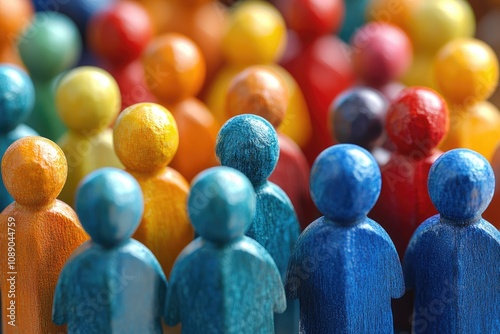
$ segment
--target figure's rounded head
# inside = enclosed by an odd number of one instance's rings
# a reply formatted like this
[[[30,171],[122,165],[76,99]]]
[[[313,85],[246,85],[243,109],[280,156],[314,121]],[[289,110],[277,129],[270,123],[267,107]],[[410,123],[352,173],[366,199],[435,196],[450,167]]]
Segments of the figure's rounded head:
[[[375,147],[380,140],[383,140],[385,118],[388,106],[388,102],[382,94],[373,89],[365,87],[358,87],[346,91],[337,97],[330,107],[329,118],[333,137],[340,143],[348,143],[355,144],[370,150]]]
[[[167,103],[176,103],[186,98],[195,96],[201,88],[205,79],[206,66],[205,61],[199,48],[193,41],[182,35],[174,33],[169,33],[154,39],[148,46],[142,56],[145,74],[146,83],[150,89],[160,101]]]
[[[2,32],[0,35],[0,49],[2,49],[12,42],[12,36],[18,36],[27,23],[31,21],[33,14],[33,8],[30,0],[18,0],[14,1],[10,0],[0,0],[0,31]]]
[[[117,116],[119,112],[121,104],[121,97],[119,88],[116,81],[108,72],[96,67],[78,67],[66,73],[60,80],[56,90],[56,104],[59,115],[68,128],[74,131],[89,131],[107,128]]]
[[[76,212],[83,227],[95,243],[105,247],[112,247],[129,239],[138,227],[141,220],[144,208],[143,195],[140,187],[138,183],[131,175],[124,171],[114,168],[109,167],[97,170],[86,176],[80,183],[76,192],[75,207]]]
[[[373,22],[367,24],[359,29],[354,35],[351,42],[352,48],[353,66],[359,77],[367,84],[375,87],[379,87],[392,81],[397,80],[406,72],[411,64],[412,56],[412,46],[410,40],[404,31],[394,25],[377,22]]]
[[[41,206],[46,205],[55,200],[61,191],[66,181],[68,168],[66,159],[64,154],[60,147],[48,139],[36,136],[32,136],[19,139],[9,146],[4,155],[2,161],[2,176],[3,182],[7,190],[17,203],[26,206]]]
[[[233,117],[224,124],[219,132],[216,143],[216,152],[217,158],[222,165],[234,168],[246,175],[255,187],[264,183],[275,169],[279,156],[280,150],[277,133],[271,124],[263,118],[255,115],[246,114]]]
[[[380,194],[381,188],[381,175],[379,167],[372,155],[364,149],[358,146],[350,144],[338,144],[324,150],[317,158],[312,166],[310,180],[310,189],[312,198],[319,211],[332,221],[343,223],[351,223],[365,217],[375,204]]]
[[[435,149],[444,137],[448,130],[449,124],[448,108],[444,99],[437,93],[429,88],[421,87],[411,87],[403,90],[395,100],[391,104],[388,110],[386,118],[386,130],[391,140],[396,146],[398,151],[404,154],[411,154],[415,156],[420,156],[429,154],[434,149]]]
[[[484,212],[491,201],[495,188],[495,177],[491,166],[485,158],[476,152],[468,149],[455,149],[445,153],[434,162],[429,172],[428,183],[429,195],[434,205],[443,218],[454,221],[458,224],[478,219],[480,215]]]
[[[95,54],[105,59],[115,66],[124,65],[139,57],[150,41],[153,35],[153,29],[151,20],[145,8],[139,3],[128,1],[121,1],[116,3],[92,17],[87,30],[88,42],[90,47]]]
[[[284,20],[278,10],[272,5],[263,1],[248,0],[241,3],[234,7],[229,20],[227,29],[223,38],[222,51],[228,62],[235,64],[241,65],[264,64],[276,62],[282,55],[286,42],[286,28]]]
[[[250,226],[253,220],[256,204],[255,192],[251,183],[246,176],[234,169],[226,167],[213,167],[202,172],[193,180],[188,199],[188,212],[192,223],[197,233],[203,238],[216,243],[227,243],[244,235]]]
[[[73,66],[79,58],[82,47],[82,43],[79,31],[74,23],[67,16],[53,12],[40,12],[35,15],[31,24],[23,33],[17,41],[18,49],[21,57],[31,76],[36,80],[47,80],[52,79],[62,72]]]
[[[160,105],[153,103],[138,103],[127,108],[120,114],[114,126],[113,133],[114,147],[117,155],[125,167],[131,171],[147,173],[155,171],[167,165],[174,157],[179,145],[179,136],[177,126],[174,118],[168,110]]]
[[[482,41],[470,38],[468,39],[460,39],[454,40],[444,46],[438,53],[435,58],[434,65],[434,72],[436,81],[443,95],[453,104],[473,104],[479,101],[486,100],[494,91],[498,83],[499,73],[499,66],[497,57],[491,47]]]
[[[25,121],[31,112],[35,102],[35,93],[33,84],[29,76],[21,69],[16,66],[8,64],[0,64],[0,134],[6,133],[12,130]]]
[[[241,72],[232,79],[227,92],[226,101],[226,116],[230,118],[237,115],[246,114],[252,114],[260,116],[267,120],[277,129],[285,117],[288,103],[288,94],[286,84],[279,74],[268,67],[262,66],[251,66]]]

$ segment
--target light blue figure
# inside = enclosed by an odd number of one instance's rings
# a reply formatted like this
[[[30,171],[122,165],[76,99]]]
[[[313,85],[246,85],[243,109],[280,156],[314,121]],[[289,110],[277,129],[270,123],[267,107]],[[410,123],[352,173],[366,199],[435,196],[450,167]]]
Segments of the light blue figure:
[[[299,298],[300,304],[300,331],[305,334],[366,333],[377,333],[384,334],[393,333],[393,321],[391,309],[391,298],[400,298],[404,292],[403,273],[395,247],[388,235],[382,227],[366,216],[377,200],[381,189],[381,176],[379,168],[375,160],[364,148],[350,144],[339,144],[326,149],[317,158],[312,168],[310,180],[311,195],[315,204],[324,215],[306,228],[299,238],[293,255],[290,260],[285,286],[285,290],[289,299]]]
[[[142,243],[130,238],[139,225],[143,211],[143,197],[140,186],[134,178],[125,172],[114,168],[103,168],[90,174],[81,182],[76,195],[76,210],[83,227],[92,239],[81,245],[68,260],[60,274],[55,293],[53,307],[53,322],[59,325],[68,324],[68,334],[84,333],[89,334],[112,334],[163,333],[161,320],[167,285],[166,278],[156,258]]]
[[[33,109],[35,98],[34,88],[30,78],[22,69],[10,64],[0,64],[0,159],[7,149],[12,143],[21,138],[27,136],[37,136],[37,132],[22,123],[27,119]],[[0,212],[14,201],[7,191],[1,178],[0,179]]]
[[[246,175],[252,183],[256,193],[256,211],[254,219],[246,235],[260,243],[272,256],[284,281],[288,262],[300,233],[300,226],[294,209],[290,200],[281,188],[267,180],[275,168],[279,157],[279,144],[277,134],[272,125],[262,117],[254,115],[239,115],[226,122],[219,132],[216,145],[216,155],[222,165],[234,168]],[[299,309],[297,302],[287,301],[287,311],[275,316],[275,328],[277,334],[291,334],[298,333]]]
[[[345,8],[345,16],[342,27],[339,33],[339,35],[345,42],[349,42],[351,38],[355,31],[366,23],[367,12],[367,8],[370,1],[368,0],[344,0]]]
[[[440,214],[433,216],[420,225],[412,237],[404,258],[405,283],[408,289],[414,289],[415,298],[413,320],[413,333],[454,333],[500,333],[500,232],[481,217],[491,200],[494,192],[495,183],[493,171],[487,160],[476,152],[466,149],[456,149],[445,153],[434,163],[430,170],[428,180],[429,195],[434,205]]]
[[[249,180],[241,173],[231,168],[223,167],[213,167],[199,174],[193,181],[188,200],[188,212],[193,225],[200,236],[189,244],[178,257],[172,270],[165,311],[165,322],[172,326],[182,322],[182,333],[191,334],[274,334],[273,312],[283,312],[286,307],[283,285],[278,269],[268,252],[258,243],[244,235],[252,222],[256,204],[255,194]]]

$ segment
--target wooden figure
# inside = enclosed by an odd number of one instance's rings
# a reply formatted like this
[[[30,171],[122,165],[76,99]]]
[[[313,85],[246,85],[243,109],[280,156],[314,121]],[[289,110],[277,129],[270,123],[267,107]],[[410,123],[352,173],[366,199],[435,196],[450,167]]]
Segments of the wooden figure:
[[[314,222],[301,234],[289,263],[285,286],[288,299],[298,299],[300,303],[300,325],[301,333],[393,333],[393,325],[391,309],[391,298],[400,298],[404,292],[403,275],[397,252],[389,236],[380,225],[365,216],[375,203],[380,193],[381,185],[381,174],[375,159],[365,150],[353,144],[337,144],[320,153],[312,168],[311,175],[311,193],[314,201],[320,211],[325,215]]]
[[[493,197],[490,204],[487,208],[483,215],[484,219],[491,223],[495,227],[500,230],[500,152],[500,144],[498,145],[491,162],[495,177],[495,189]]]
[[[12,143],[21,138],[27,136],[36,136],[37,134],[33,129],[23,124],[31,112],[34,105],[35,95],[33,85],[30,78],[23,70],[16,66],[7,64],[0,64],[0,156],[1,158],[7,149]],[[0,180],[0,212],[14,201],[8,192],[2,180]]]
[[[4,184],[15,201],[0,214],[0,249],[8,258],[0,262],[0,286],[2,293],[2,333],[61,333],[65,329],[51,322],[51,309],[57,280],[65,262],[74,250],[83,242],[88,239],[78,220],[76,213],[65,203],[56,199],[64,184],[67,173],[67,164],[62,150],[54,143],[46,138],[31,136],[19,139],[8,148],[2,159],[2,176]]]
[[[57,112],[65,125],[69,130],[57,141],[64,152],[68,163],[68,178],[59,198],[70,205],[74,206],[74,197],[78,184],[87,174],[101,167],[123,167],[114,151],[112,130],[107,128],[115,119],[119,111],[120,105],[120,92],[116,82],[107,71],[94,67],[78,67],[68,72],[61,78],[56,91],[56,98]]]
[[[345,8],[345,14],[343,23],[341,28],[339,32],[339,36],[345,41],[348,42],[352,38],[353,34],[357,32],[366,22],[366,11],[369,4],[372,0],[350,0],[348,1],[344,0]]]
[[[436,57],[434,70],[437,83],[444,97],[450,102],[450,132],[440,147],[444,150],[449,150],[455,148],[468,148],[476,151],[491,161],[496,147],[500,140],[500,111],[493,105],[485,100],[491,96],[498,83],[499,70],[498,60],[493,50],[484,42],[473,39],[457,39],[444,46],[438,53]]]
[[[379,92],[371,88],[365,87],[358,87],[347,90],[341,94],[332,102],[329,112],[329,120],[331,132],[334,140],[340,143],[349,143],[361,146],[372,153],[380,166],[384,165],[388,162],[390,153],[382,145],[386,139],[386,135],[384,127],[388,104],[386,98]]]
[[[139,183],[144,194],[144,213],[141,223],[132,237],[148,247],[156,257],[168,278],[175,259],[186,245],[193,240],[194,234],[185,206],[189,189],[189,184],[177,171],[167,166],[175,154],[179,143],[179,136],[175,121],[171,113],[161,106],[153,103],[141,103],[129,107],[122,112],[116,122],[113,132],[114,146],[117,154],[127,171],[134,176]]]
[[[144,68],[140,60],[140,56],[152,38],[153,30],[151,21],[145,9],[138,3],[127,1],[120,1],[95,15],[91,19],[87,34],[89,46],[93,52],[102,59],[104,68],[116,79],[121,92],[122,110],[130,105],[141,102],[154,102],[155,98],[147,87],[144,77]]]
[[[199,174],[193,181],[193,185],[188,200],[188,209],[191,220],[200,237],[193,241],[185,248],[176,261],[172,272],[165,310],[165,322],[173,326],[181,321],[183,333],[236,334],[274,333],[273,312],[284,312],[286,303],[283,286],[278,269],[271,256],[260,244],[243,234],[251,227],[256,207],[256,197],[251,183],[243,174],[231,168],[223,167],[213,167]]]
[[[33,10],[31,1],[27,0],[20,0],[16,1],[6,0],[0,0],[0,63],[6,62],[20,66],[22,66],[22,63],[20,59],[15,45],[20,34],[25,26],[29,25],[33,15]]]
[[[248,68],[234,77],[229,87],[225,105],[228,119],[239,114],[254,114],[262,117],[268,121],[277,129],[286,117],[288,99],[286,85],[279,75],[269,67],[255,65]],[[280,148],[279,159],[275,169],[269,178],[270,181],[276,183],[289,197],[297,213],[302,229],[319,216],[310,197],[309,188],[309,167],[306,159],[299,147],[287,136],[277,130]]]
[[[261,244],[272,256],[280,272],[282,278],[284,279],[289,258],[292,252],[300,232],[300,226],[291,201],[281,188],[267,180],[277,165],[279,153],[279,145],[277,133],[269,122],[259,116],[246,114],[233,117],[221,128],[217,140],[216,153],[221,165],[235,168],[247,176],[252,183],[256,192],[257,206],[253,223],[245,234]],[[290,302],[284,314],[275,316],[275,323],[276,333],[298,333],[298,307],[297,302]]]
[[[401,260],[411,236],[420,223],[427,217],[437,213],[428,195],[427,182],[428,173],[432,163],[443,153],[436,148],[447,132],[449,124],[447,104],[437,93],[430,89],[421,87],[411,87],[402,91],[398,98],[391,103],[386,116],[386,132],[396,148],[391,155],[388,163],[381,168],[382,174],[382,188],[380,196],[369,216],[380,224],[390,234]],[[396,330],[410,330],[411,307],[412,303],[411,294],[393,302],[394,318]]]
[[[485,220],[481,216],[492,198],[495,183],[493,171],[487,160],[479,154],[468,149],[455,149],[445,153],[435,162],[430,171],[428,183],[430,196],[439,213],[423,222],[413,235],[404,258],[404,270],[407,289],[414,289],[415,296],[413,319],[413,333],[498,333],[500,329],[500,268],[498,264],[500,260],[500,232]]]
[[[244,1],[233,7],[223,41],[222,50],[227,63],[217,74],[206,95],[207,105],[221,125],[228,120],[225,107],[227,91],[232,79],[247,67],[254,65],[263,65],[270,66],[286,83],[289,94],[289,101],[285,118],[280,127],[281,131],[292,139],[301,147],[305,147],[310,139],[312,130],[307,108],[303,95],[294,78],[283,68],[275,63],[281,58],[286,42],[286,29],[284,20],[278,11],[271,5],[262,1]]]
[[[76,64],[81,51],[81,39],[77,28],[71,20],[62,14],[40,12],[35,15],[31,24],[20,37],[17,45],[21,58],[29,73],[34,83],[36,96],[34,109],[26,123],[43,136],[55,141],[65,132],[65,128],[56,111],[55,104],[55,88],[60,74]]]
[[[143,56],[143,63],[145,70],[146,83],[154,95],[158,98],[159,102],[170,110],[176,121],[179,133],[179,148],[172,162],[171,166],[181,173],[189,182],[196,174],[205,169],[217,165],[215,154],[215,142],[219,125],[205,105],[194,97],[198,92],[205,78],[205,64],[200,51],[196,45],[186,37],[174,33],[164,35],[153,40],[147,48]]]
[[[161,319],[163,311],[167,285],[165,276],[158,262],[149,249],[139,242],[130,238],[139,225],[143,213],[144,203],[140,186],[134,178],[124,171],[113,168],[102,168],[88,175],[79,186],[76,197],[76,211],[83,227],[90,236],[92,240],[86,242],[74,251],[62,270],[55,291],[52,318],[55,323],[60,325],[67,324],[68,334],[85,333],[105,334],[120,333],[163,333]]]

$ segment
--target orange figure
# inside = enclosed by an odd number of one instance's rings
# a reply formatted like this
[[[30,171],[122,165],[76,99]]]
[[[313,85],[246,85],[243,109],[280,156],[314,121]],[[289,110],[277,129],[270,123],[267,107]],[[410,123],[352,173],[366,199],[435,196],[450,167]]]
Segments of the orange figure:
[[[285,83],[278,74],[271,67],[258,65],[249,67],[234,77],[229,86],[225,104],[227,119],[242,114],[253,114],[263,117],[278,129],[285,117],[288,101],[287,88]],[[282,188],[291,200],[303,229],[311,222],[318,218],[319,214],[312,201],[309,190],[309,166],[304,155],[296,143],[283,133],[277,132],[280,146],[280,153],[277,165],[269,180]]]
[[[134,176],[141,186],[144,197],[144,213],[141,223],[133,237],[147,246],[157,258],[167,276],[169,275],[175,259],[184,247],[193,240],[194,233],[187,214],[186,203],[189,190],[189,184],[177,171],[167,166],[176,153],[179,142],[179,137],[175,120],[170,112],[162,106],[152,103],[140,103],[131,106],[124,110],[117,119],[113,132],[114,145],[117,154],[129,173]]]
[[[6,188],[15,201],[0,214],[0,249],[5,256],[4,260],[0,261],[0,271],[2,298],[2,333],[64,333],[64,327],[53,324],[51,319],[53,296],[59,275],[66,261],[73,251],[88,238],[80,224],[76,214],[67,204],[56,199],[64,184],[67,174],[67,163],[63,152],[56,144],[45,138],[34,136],[19,139],[8,148],[2,160],[2,175]]]
[[[18,0],[14,1],[10,0],[0,0],[0,63],[5,62],[23,66],[16,49],[15,45],[20,34],[24,27],[29,25],[33,14],[32,2],[28,0]]]
[[[220,126],[205,105],[195,97],[202,85],[205,78],[205,63],[199,48],[189,39],[181,35],[172,33],[154,39],[143,54],[143,64],[145,68],[145,77],[150,90],[155,94],[161,104],[168,108],[175,119],[179,133],[179,147],[171,166],[178,171],[189,181],[202,170],[218,165],[215,155],[215,143],[218,131]]]

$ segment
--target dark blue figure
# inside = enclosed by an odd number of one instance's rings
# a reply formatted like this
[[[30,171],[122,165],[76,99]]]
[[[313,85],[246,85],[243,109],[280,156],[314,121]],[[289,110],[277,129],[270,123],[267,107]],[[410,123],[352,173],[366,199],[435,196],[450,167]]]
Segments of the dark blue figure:
[[[466,149],[456,149],[445,153],[435,161],[429,172],[428,185],[430,198],[440,214],[433,216],[420,225],[412,237],[404,258],[404,272],[407,289],[415,289],[413,333],[492,333],[500,333],[500,232],[481,217],[491,200],[494,192],[495,183],[493,171],[488,161],[476,152]]]
[[[29,77],[23,70],[13,65],[7,64],[0,64],[0,161],[9,146],[14,142],[19,139],[26,136],[37,136],[37,132],[22,123],[28,118],[34,106],[35,98],[34,86]],[[14,201],[7,191],[1,178],[0,179],[0,212]]]
[[[328,148],[319,155],[312,168],[310,182],[312,198],[318,208],[325,216],[320,218],[307,227],[299,238],[288,268],[285,289],[288,298],[294,299],[298,298],[300,303],[300,331],[305,334],[366,333],[393,333],[393,322],[391,308],[391,298],[400,298],[404,292],[403,274],[396,249],[388,235],[381,226],[366,216],[377,200],[381,187],[381,176],[379,168],[373,157],[366,150],[351,144],[340,144]]]
[[[249,180],[241,173],[231,168],[223,167],[214,167],[199,174],[193,181],[188,200],[188,209],[190,218],[197,232],[200,236],[188,245],[178,257],[172,270],[165,311],[165,322],[170,325],[182,324],[182,333],[191,334],[199,333],[208,334],[274,334],[273,312],[283,312],[286,307],[283,285],[278,269],[268,252],[258,243],[244,235],[252,222],[256,204],[255,193]]]
[[[140,186],[133,177],[123,171],[113,168],[103,168],[88,175],[81,183],[76,196],[76,210],[83,227],[92,239],[81,245],[68,260],[61,273],[56,288],[53,307],[53,322],[59,325],[68,324],[68,334],[84,333],[89,334],[162,333],[161,321],[167,285],[165,276],[156,258],[144,245],[130,238],[139,225],[143,211],[143,198]]]
[[[290,200],[283,190],[273,183],[267,180],[275,168],[279,157],[279,146],[277,134],[272,125],[262,117],[254,115],[239,115],[226,122],[219,132],[216,145],[216,155],[222,165],[234,168],[246,175],[252,183],[256,193],[257,205],[254,219],[246,235],[260,243],[272,256],[280,272],[282,278],[284,280],[289,259],[300,233],[300,226],[294,209]],[[276,334],[291,334],[298,333],[299,311],[297,302],[289,302],[286,312],[275,317]]]
[[[385,128],[385,119],[388,106],[388,101],[381,93],[373,89],[366,87],[357,87],[344,92],[336,98],[330,106],[329,115],[330,128],[334,139],[340,143],[348,143],[358,145],[371,152],[380,165],[387,163],[390,157],[390,152],[382,147],[386,139]]]

